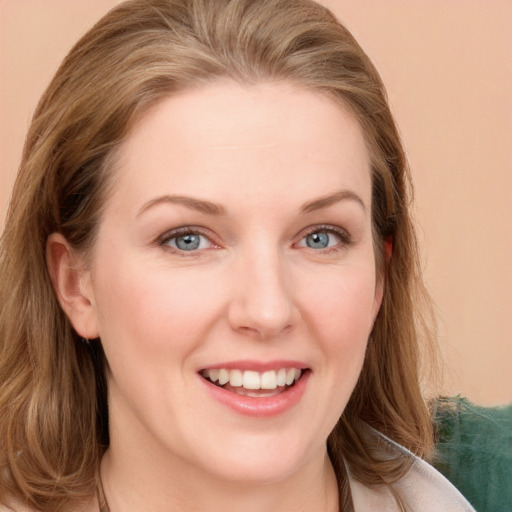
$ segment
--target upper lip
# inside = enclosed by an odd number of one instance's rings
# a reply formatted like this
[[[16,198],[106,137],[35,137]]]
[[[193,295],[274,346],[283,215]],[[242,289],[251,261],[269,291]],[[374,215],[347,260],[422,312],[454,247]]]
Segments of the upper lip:
[[[245,360],[234,360],[230,361],[212,364],[199,368],[198,371],[214,369],[235,369],[262,372],[284,368],[294,368],[303,370],[308,369],[308,365],[302,361],[292,360],[277,360],[267,361]]]

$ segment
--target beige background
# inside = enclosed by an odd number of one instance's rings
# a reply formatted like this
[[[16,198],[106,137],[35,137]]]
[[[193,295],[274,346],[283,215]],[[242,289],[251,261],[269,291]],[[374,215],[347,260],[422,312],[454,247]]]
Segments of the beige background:
[[[438,307],[442,346],[446,362],[444,393],[462,393],[482,405],[512,402],[512,69],[512,0],[323,0],[337,13],[372,57],[381,72],[409,154],[416,186],[417,218],[421,226],[420,236],[424,250],[427,282]],[[0,222],[3,217],[19,159],[24,136],[37,101],[61,60],[77,38],[111,7],[119,2],[114,0],[0,0]]]

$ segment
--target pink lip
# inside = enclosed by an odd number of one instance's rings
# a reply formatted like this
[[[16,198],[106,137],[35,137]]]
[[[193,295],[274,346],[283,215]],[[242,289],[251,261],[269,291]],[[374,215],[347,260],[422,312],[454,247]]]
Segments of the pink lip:
[[[295,384],[284,391],[274,396],[268,397],[251,397],[239,395],[216,385],[203,378],[198,373],[198,376],[206,387],[208,391],[214,399],[238,413],[243,415],[255,417],[270,417],[282,414],[298,404],[305,391],[311,372],[306,370]],[[230,368],[225,366],[215,366],[214,368]],[[295,366],[291,365],[290,367],[301,368],[301,365]],[[242,369],[241,365],[232,367]],[[254,369],[256,366],[251,366],[247,369]],[[272,369],[276,368],[273,362],[271,368]],[[277,366],[280,368],[287,366]]]
[[[243,371],[250,370],[261,372],[272,370],[277,370],[283,368],[290,368],[305,369],[309,367],[302,362],[298,361],[284,360],[277,360],[265,362],[250,360],[241,360],[235,361],[223,362],[198,369],[197,371],[213,369],[239,369]]]

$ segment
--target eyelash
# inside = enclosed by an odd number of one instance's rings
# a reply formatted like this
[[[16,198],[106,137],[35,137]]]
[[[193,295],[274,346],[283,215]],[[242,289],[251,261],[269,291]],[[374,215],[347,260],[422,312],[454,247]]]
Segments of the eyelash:
[[[196,249],[187,251],[168,245],[171,240],[190,235],[200,236],[206,238],[214,248],[219,246],[213,242],[210,234],[199,228],[190,226],[186,226],[167,232],[158,239],[158,244],[169,251],[180,256],[187,257],[193,256],[198,254],[198,252],[205,249]]]
[[[315,253],[326,254],[338,251],[349,246],[353,243],[350,234],[345,230],[339,227],[331,225],[315,225],[305,230],[301,236],[299,242],[305,239],[306,237],[315,233],[324,233],[333,234],[340,238],[340,243],[321,249],[312,249]]]
[[[213,242],[210,235],[202,229],[196,227],[186,226],[167,232],[158,239],[158,244],[166,249],[178,255],[186,257],[197,255],[201,251],[206,250],[200,248],[187,251],[168,245],[171,240],[188,235],[200,236],[206,238],[214,248],[219,246]],[[351,237],[347,231],[339,227],[331,225],[316,225],[308,228],[300,235],[299,243],[307,238],[306,237],[315,233],[324,233],[333,234],[340,238],[341,243],[321,249],[305,248],[312,249],[315,253],[326,254],[337,251],[351,245],[352,241]]]

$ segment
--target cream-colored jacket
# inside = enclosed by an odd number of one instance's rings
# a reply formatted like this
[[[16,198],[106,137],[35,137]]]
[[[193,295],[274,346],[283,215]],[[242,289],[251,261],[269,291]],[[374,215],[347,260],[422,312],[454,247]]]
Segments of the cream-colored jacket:
[[[417,457],[401,446],[374,430],[374,435],[379,436],[385,444],[390,456],[399,455],[410,457],[412,461],[411,467],[404,477],[392,485],[402,500],[407,512],[476,512],[460,492],[439,472],[423,460]],[[399,512],[400,509],[390,490],[386,486],[376,490],[371,489],[356,481],[349,475],[355,512]]]
[[[392,485],[406,506],[407,512],[476,512],[462,495],[449,481],[430,465],[390,439],[371,429],[370,435],[378,436],[390,456],[404,456],[412,458],[412,464],[406,475]],[[400,508],[390,490],[386,486],[379,489],[371,489],[355,480],[349,475],[351,489],[355,512],[400,512]],[[0,512],[32,512],[25,507],[14,504],[12,509],[6,509],[0,505]],[[83,510],[98,510],[95,502]]]

